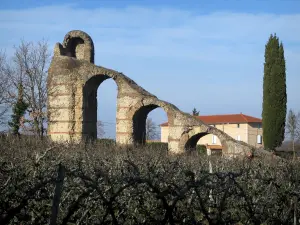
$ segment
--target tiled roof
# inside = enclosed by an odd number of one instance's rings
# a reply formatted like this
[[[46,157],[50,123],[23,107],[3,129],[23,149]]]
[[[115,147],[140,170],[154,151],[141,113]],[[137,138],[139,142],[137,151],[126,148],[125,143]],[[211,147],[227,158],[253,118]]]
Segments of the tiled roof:
[[[262,120],[259,118],[252,117],[241,113],[239,114],[234,114],[216,115],[212,115],[196,116],[197,118],[207,124],[213,124],[232,123],[252,123],[250,122],[262,123]],[[168,122],[166,122],[161,124],[159,125],[161,126],[168,126]]]

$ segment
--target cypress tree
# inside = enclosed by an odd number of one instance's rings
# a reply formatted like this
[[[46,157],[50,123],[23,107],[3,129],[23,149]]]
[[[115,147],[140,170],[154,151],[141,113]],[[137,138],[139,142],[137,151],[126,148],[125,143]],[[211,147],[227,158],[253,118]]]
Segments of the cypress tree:
[[[193,108],[192,115],[195,116],[199,116],[200,111],[196,111],[198,110],[195,108]]]
[[[19,136],[20,135],[19,131],[20,125],[20,120],[24,114],[27,108],[28,108],[28,104],[26,103],[25,103],[23,95],[23,85],[21,84],[19,84],[18,91],[18,98],[16,102],[13,107],[13,113],[11,117],[12,119],[8,124],[12,129],[12,133]]]
[[[263,133],[264,145],[266,149],[272,150],[281,145],[284,139],[285,128],[287,95],[286,92],[286,72],[284,52],[283,44],[279,42],[278,36],[271,34],[269,39],[265,47],[265,60],[264,67],[263,90],[263,109],[262,113],[263,129]]]

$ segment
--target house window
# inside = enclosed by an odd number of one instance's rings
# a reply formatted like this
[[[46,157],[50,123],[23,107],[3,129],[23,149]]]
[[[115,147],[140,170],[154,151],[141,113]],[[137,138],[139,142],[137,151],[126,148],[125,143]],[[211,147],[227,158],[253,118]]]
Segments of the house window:
[[[237,140],[240,141],[241,139],[240,135],[237,135]]]
[[[237,124],[237,128],[240,128],[240,124]]]
[[[212,144],[216,144],[217,142],[217,138],[214,134],[212,137]]]
[[[262,144],[262,136],[261,135],[257,135],[257,142],[258,144]]]
[[[262,127],[260,123],[258,123],[258,128],[262,128]]]

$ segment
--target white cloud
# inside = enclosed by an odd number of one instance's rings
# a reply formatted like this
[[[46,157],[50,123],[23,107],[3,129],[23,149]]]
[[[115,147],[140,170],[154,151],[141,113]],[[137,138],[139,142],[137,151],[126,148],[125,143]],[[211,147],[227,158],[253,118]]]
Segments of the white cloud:
[[[235,58],[240,59],[239,54],[253,50],[256,52],[261,50],[261,46],[265,43],[270,33],[276,32],[284,42],[300,42],[300,30],[297,26],[300,22],[300,14],[291,15],[249,14],[222,12],[200,15],[175,9],[156,9],[133,7],[122,9],[105,8],[83,9],[69,5],[64,5],[20,10],[1,10],[0,29],[6,31],[7,35],[35,37],[61,35],[60,41],[65,33],[72,29],[80,29],[88,32],[93,38],[95,42],[103,46],[103,51],[120,54],[125,53],[140,56],[145,55],[149,56],[187,57],[198,60],[210,59],[215,60],[216,56],[228,53],[234,54]],[[249,50],[249,45],[258,46]]]

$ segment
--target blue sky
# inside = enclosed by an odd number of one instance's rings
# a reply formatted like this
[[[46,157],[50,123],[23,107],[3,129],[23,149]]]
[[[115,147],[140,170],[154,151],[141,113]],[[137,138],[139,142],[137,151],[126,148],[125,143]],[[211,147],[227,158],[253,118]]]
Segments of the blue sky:
[[[201,13],[208,13],[214,11],[223,11],[225,10],[235,12],[264,13],[298,13],[300,4],[298,0],[259,0],[252,0],[248,1],[244,0],[189,0],[185,1],[179,0],[63,0],[65,1],[57,0],[46,1],[44,0],[28,0],[24,1],[20,0],[2,0],[1,8],[6,9],[20,9],[36,7],[66,4],[76,4],[78,8],[92,9],[96,7],[124,8],[130,5],[137,5],[145,7],[158,8],[167,7],[178,8]]]
[[[36,41],[47,38],[51,52],[56,42],[62,42],[64,36],[69,30],[78,29],[87,32],[94,41],[96,54],[94,59],[96,64],[118,70],[130,77],[143,87],[163,100],[169,101],[184,111],[189,112],[195,107],[199,110],[202,115],[213,114],[242,113],[261,118],[263,69],[264,57],[264,48],[270,34],[276,32],[280,39],[284,43],[287,68],[287,81],[288,107],[299,111],[300,57],[300,1],[256,0],[246,1],[230,0],[178,1],[180,0],[164,1],[152,0],[128,1],[124,0],[96,1],[87,0],[83,1],[36,1],[30,0],[24,1],[2,0],[0,7],[0,49],[4,49],[9,56],[13,53],[13,46],[18,44],[22,38],[28,41]],[[105,122],[106,137],[114,137],[115,126],[116,86],[112,80],[107,80],[100,87],[98,91],[99,105],[98,115],[100,120]],[[161,110],[158,109],[149,114],[157,124],[166,121],[166,114]]]

